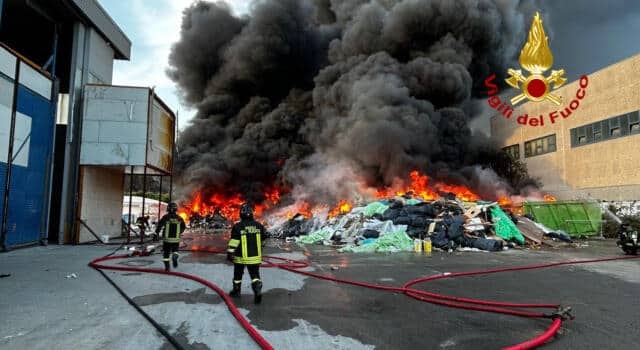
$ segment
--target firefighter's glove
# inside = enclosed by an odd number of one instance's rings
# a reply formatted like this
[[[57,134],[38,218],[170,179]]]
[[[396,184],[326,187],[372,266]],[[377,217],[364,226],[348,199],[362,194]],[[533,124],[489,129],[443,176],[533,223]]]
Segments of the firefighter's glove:
[[[229,252],[227,254],[227,261],[232,262],[233,262],[234,254]]]

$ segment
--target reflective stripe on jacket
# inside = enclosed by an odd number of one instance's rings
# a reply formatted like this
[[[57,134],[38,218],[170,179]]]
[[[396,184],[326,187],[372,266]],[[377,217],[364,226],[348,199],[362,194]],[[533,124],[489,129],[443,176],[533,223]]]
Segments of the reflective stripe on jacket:
[[[261,224],[254,220],[246,220],[233,225],[231,238],[228,244],[228,252],[234,254],[234,263],[239,264],[260,264],[262,261],[261,247],[262,249],[262,239],[266,230]]]
[[[180,243],[181,235],[186,228],[185,222],[180,216],[173,214],[167,214],[161,218],[156,229],[156,233],[159,233],[161,229],[163,233],[163,240],[168,243]]]

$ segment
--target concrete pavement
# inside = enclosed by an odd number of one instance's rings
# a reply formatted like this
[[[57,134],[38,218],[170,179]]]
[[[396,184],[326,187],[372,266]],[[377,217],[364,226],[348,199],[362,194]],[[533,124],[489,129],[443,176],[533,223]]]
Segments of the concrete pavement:
[[[243,297],[236,303],[249,320],[276,349],[494,349],[524,341],[542,332],[549,325],[547,321],[451,309],[418,302],[401,294],[371,290],[319,280],[277,269],[262,269],[264,284],[264,303],[258,306],[253,304],[247,275],[243,287]],[[102,246],[49,246],[18,250],[0,255],[0,274],[11,273],[11,277],[0,279],[0,349],[169,349],[173,348],[98,273],[86,265],[89,260],[106,254],[115,248]],[[446,280],[418,287],[445,294],[505,301],[558,303],[573,306],[577,319],[565,323],[560,336],[544,347],[551,349],[634,349],[640,336],[638,312],[640,308],[640,260],[590,265],[583,265]],[[273,241],[264,254],[311,260],[314,271],[342,278],[398,286],[411,279],[441,273],[620,255],[612,241],[592,241],[583,247],[554,250],[513,250],[497,253],[469,252],[449,254],[435,251],[430,258],[409,253],[389,254],[340,254],[328,246],[300,246]],[[253,349],[257,347],[235,320],[217,295],[194,282],[167,276],[108,271],[109,275],[146,311],[190,349]],[[202,253],[182,253],[178,270],[203,277],[229,290],[232,271],[221,256]],[[160,255],[118,261],[124,265],[162,267]],[[79,278],[64,278],[74,272]]]

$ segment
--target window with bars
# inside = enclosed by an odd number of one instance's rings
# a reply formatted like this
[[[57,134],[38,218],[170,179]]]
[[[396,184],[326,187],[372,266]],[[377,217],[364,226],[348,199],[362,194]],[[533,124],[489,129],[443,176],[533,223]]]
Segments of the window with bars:
[[[516,160],[520,159],[520,149],[519,144],[513,144],[515,145],[508,146],[502,149],[511,157],[511,158]]]
[[[640,111],[636,111],[604,120],[574,128],[570,130],[571,136],[571,146],[576,147],[617,138],[636,134],[640,134]]]
[[[557,148],[556,145],[556,135],[552,134],[547,136],[525,142],[524,146],[525,152],[525,157],[531,157],[549,153],[555,152]]]
[[[640,133],[640,113],[638,112],[634,112],[629,118],[629,134],[636,134]]]

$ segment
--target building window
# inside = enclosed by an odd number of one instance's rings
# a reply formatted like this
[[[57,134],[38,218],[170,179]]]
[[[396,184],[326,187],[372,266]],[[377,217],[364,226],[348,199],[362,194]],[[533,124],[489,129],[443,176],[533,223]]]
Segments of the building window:
[[[634,112],[630,114],[629,119],[629,134],[635,134],[640,133],[640,112]]]
[[[619,137],[621,135],[621,131],[619,127],[614,127],[610,129],[610,135],[612,138]]]
[[[609,131],[610,131],[609,135],[612,139],[613,138],[621,136],[620,122],[620,118],[618,117],[616,118],[609,119]]]
[[[570,130],[571,140],[571,146],[576,147],[626,136],[636,134],[640,134],[640,111],[637,111],[625,114],[590,124],[581,126]]]
[[[504,150],[511,158],[516,160],[520,159],[520,151],[519,144],[516,144],[503,148],[503,152]]]
[[[602,140],[601,123],[594,123],[593,126],[593,142],[598,142]]]
[[[525,142],[525,157],[531,157],[548,153],[555,152],[556,150],[556,134],[551,135],[536,139]]]

